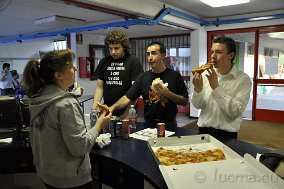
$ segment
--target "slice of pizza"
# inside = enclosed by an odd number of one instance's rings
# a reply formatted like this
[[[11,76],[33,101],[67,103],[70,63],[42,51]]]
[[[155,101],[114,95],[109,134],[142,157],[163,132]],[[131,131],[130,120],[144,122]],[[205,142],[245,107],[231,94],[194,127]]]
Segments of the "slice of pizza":
[[[194,75],[196,73],[202,74],[205,70],[212,68],[213,68],[214,63],[213,62],[209,62],[196,68],[192,69],[192,74]]]
[[[151,84],[150,88],[155,91],[155,87],[154,86],[158,84],[160,84],[165,87],[169,86],[168,85],[168,83],[164,83],[163,80],[162,80],[159,78],[155,78],[152,82],[152,86]]]
[[[153,86],[159,83],[164,86],[167,87],[168,85],[168,83],[164,83],[163,80],[162,80],[159,78],[155,78],[152,82],[152,86]]]
[[[107,116],[110,112],[109,108],[106,104],[102,104],[99,102],[97,102],[97,104],[99,108],[101,113],[105,111],[106,113]]]

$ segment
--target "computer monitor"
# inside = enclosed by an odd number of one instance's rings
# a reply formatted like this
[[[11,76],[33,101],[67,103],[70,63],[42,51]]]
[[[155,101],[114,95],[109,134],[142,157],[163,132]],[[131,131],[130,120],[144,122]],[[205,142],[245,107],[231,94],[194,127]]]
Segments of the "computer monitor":
[[[18,99],[15,97],[1,97],[0,100],[0,129],[17,129],[22,127],[22,124],[20,110]]]
[[[23,124],[22,123],[20,111],[19,102],[17,98],[16,97],[2,96],[0,98],[0,137],[1,139],[8,138],[13,138],[13,140],[19,140],[20,138],[20,128],[21,130]]]

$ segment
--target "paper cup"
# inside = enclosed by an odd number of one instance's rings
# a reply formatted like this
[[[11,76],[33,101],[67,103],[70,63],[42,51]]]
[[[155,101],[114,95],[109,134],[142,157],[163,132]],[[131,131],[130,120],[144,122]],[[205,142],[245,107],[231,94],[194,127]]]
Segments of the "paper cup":
[[[88,129],[90,128],[90,114],[84,114],[85,123]]]

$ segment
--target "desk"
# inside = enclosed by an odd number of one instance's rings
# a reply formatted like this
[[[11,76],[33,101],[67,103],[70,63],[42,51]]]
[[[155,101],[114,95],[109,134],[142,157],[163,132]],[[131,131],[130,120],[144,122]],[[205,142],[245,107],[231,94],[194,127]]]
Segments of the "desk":
[[[130,188],[140,189],[144,188],[144,179],[156,188],[165,189],[167,186],[159,169],[157,163],[149,149],[146,141],[138,140],[131,138],[127,140],[120,138],[112,138],[110,145],[102,149],[95,147],[90,151],[91,162],[93,166],[93,173],[94,179],[116,188],[121,188],[125,189]],[[5,145],[0,145],[0,174],[26,172],[34,172],[35,169],[32,163],[32,152],[30,144],[18,141]],[[248,153],[255,157],[257,153],[264,153],[269,151],[269,149],[233,139],[229,140],[220,140],[242,156],[246,153]],[[199,134],[198,131],[185,128],[178,128],[176,134],[178,136]],[[136,128],[141,129],[147,126],[145,123],[138,123]]]
[[[84,112],[84,105],[85,107],[84,103],[88,101],[93,99],[93,96],[91,95],[84,95],[80,97],[78,97],[78,100],[82,108],[83,114]]]
[[[101,182],[113,187],[124,188],[124,189],[128,188],[143,189],[144,187],[144,179],[154,186],[156,188],[167,188],[166,184],[159,169],[158,165],[152,154],[149,149],[146,141],[138,140],[131,138],[127,140],[120,138],[113,138],[111,144],[103,149],[95,149],[91,151],[90,157],[93,162],[97,163],[98,169],[98,180]]]
[[[33,164],[33,158],[32,151],[30,143],[25,142],[21,141],[13,141],[12,143],[8,144],[0,144],[0,174],[19,173],[26,173],[35,172],[36,170]]]
[[[112,138],[111,144],[103,149],[92,149],[90,156],[92,161],[98,166],[97,179],[101,182],[113,187],[120,188],[143,188],[143,181],[144,179],[154,186],[156,188],[165,189],[167,186],[163,178],[156,161],[149,149],[146,141],[138,140],[131,138],[127,140],[120,138]],[[244,153],[248,153],[255,157],[257,153],[264,153],[270,151],[268,149],[234,139],[228,140],[220,140],[243,157]],[[199,134],[198,131],[186,128],[177,128],[176,135],[181,136]],[[143,129],[146,125],[143,123],[137,123],[138,130]]]

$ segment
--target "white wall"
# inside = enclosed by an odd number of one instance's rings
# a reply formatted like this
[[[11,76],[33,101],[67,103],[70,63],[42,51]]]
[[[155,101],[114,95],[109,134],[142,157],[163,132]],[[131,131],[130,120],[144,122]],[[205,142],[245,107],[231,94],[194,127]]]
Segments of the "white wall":
[[[1,44],[0,47],[0,55],[1,67],[2,69],[2,64],[5,62],[11,63],[11,70],[17,70],[19,74],[22,74],[25,66],[29,59],[40,56],[38,55],[39,51],[48,51],[53,50],[52,41],[50,40],[43,40],[45,39],[38,41],[39,40],[33,41],[28,41],[21,43],[13,43]]]
[[[100,35],[88,34],[83,34],[83,43],[81,44],[77,44],[76,47],[76,57],[89,57],[89,45],[104,45],[104,40],[105,36]],[[79,70],[77,73],[77,79],[78,83],[80,83],[84,89],[84,95],[93,95],[96,85],[97,81],[95,80],[91,80],[88,78],[79,78]],[[76,60],[78,66],[78,59],[77,61]]]
[[[7,62],[11,64],[11,70],[17,70],[20,75],[22,75],[24,69],[27,62],[32,58],[39,56],[39,51],[50,51],[54,49],[52,44],[53,40],[42,38],[42,40],[31,40],[21,43],[9,43],[0,45],[0,68],[2,68],[2,63]],[[83,34],[83,44],[76,44],[75,34],[71,34],[71,49],[76,53],[76,58],[81,57],[89,57],[89,44],[96,45],[104,45],[104,36],[99,35],[87,34]],[[84,95],[93,95],[94,90],[96,85],[96,80],[92,81],[87,78],[79,78],[79,75],[77,71],[77,79],[79,83],[83,86],[84,90]],[[73,64],[77,67],[78,65],[77,58]]]
[[[198,66],[203,64],[207,62],[207,33],[205,29],[199,29],[201,30],[196,30],[192,32],[191,33],[191,64],[192,68],[198,67]],[[190,103],[190,116],[194,117],[198,117],[199,115],[199,110],[197,109]],[[191,81],[190,88],[192,93],[194,89],[194,88]],[[193,77],[191,72],[190,76]]]
[[[2,68],[2,63],[7,62],[11,64],[11,70],[17,70],[20,76],[20,80],[22,78],[22,74],[26,64],[30,59],[35,57],[39,57],[39,51],[49,51],[54,50],[52,42],[53,40],[43,38],[40,40],[32,40],[21,43],[9,43],[0,45],[0,68]],[[71,39],[71,49],[75,52],[76,58],[74,64],[78,69],[78,57],[89,57],[89,44],[96,45],[104,45],[104,40],[105,36],[89,34],[83,34],[83,44],[76,44],[76,36],[73,32],[71,35],[70,33]],[[79,72],[77,72],[76,78],[78,82],[84,88],[84,92],[83,97],[85,96],[89,97],[93,95],[96,85],[96,80],[91,81],[89,78],[79,78]],[[89,101],[84,104],[85,106],[85,113],[89,113],[92,105],[92,101]]]
[[[94,2],[100,6],[110,8],[114,10],[118,10],[123,11],[132,12],[136,15],[143,17],[150,18],[154,18],[160,10],[164,7],[165,3],[166,2],[160,1],[146,0],[140,1],[142,0],[116,0],[114,4],[114,0],[87,0],[91,3]],[[192,29],[198,29],[202,27],[199,24],[183,19],[179,17],[170,15],[166,15],[163,19],[164,21],[168,21],[168,22],[177,24],[179,26],[183,26]],[[180,10],[179,8],[173,7],[169,5],[166,5],[166,7],[173,8],[176,10]],[[191,13],[192,16],[196,16],[195,15]]]

